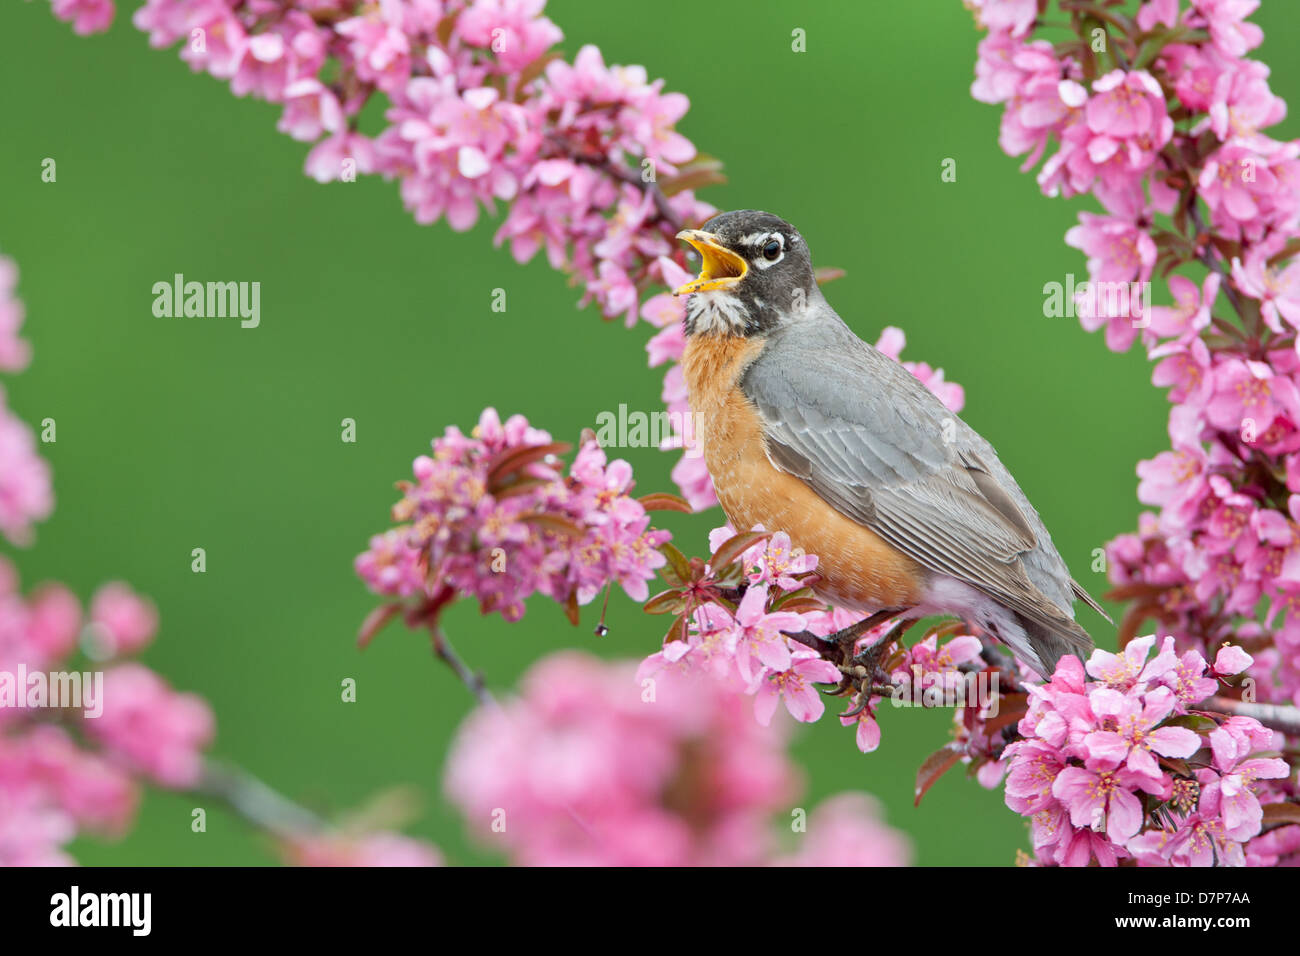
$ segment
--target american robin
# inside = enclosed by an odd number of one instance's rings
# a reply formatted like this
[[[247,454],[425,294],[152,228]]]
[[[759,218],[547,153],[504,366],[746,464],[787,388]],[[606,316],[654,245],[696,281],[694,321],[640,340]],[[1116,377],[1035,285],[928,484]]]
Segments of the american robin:
[[[1038,515],[988,442],[951,412],[910,372],[857,337],[827,302],[816,281],[808,246],[793,225],[768,212],[742,210],[717,215],[702,228],[677,234],[702,256],[701,274],[674,292],[687,296],[683,369],[696,431],[719,501],[735,527],[786,531],[793,545],[819,557],[817,594],[833,604],[871,614],[850,636],[893,616],[956,615],[1002,641],[1041,676],[1049,677],[1063,654],[1085,655],[1093,646],[1089,634],[1073,619],[1075,598],[1105,613],[1071,576]]]

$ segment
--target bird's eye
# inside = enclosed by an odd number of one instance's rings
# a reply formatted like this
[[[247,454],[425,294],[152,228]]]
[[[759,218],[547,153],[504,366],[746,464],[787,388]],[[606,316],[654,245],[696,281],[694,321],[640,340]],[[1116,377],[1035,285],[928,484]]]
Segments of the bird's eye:
[[[781,243],[778,239],[772,238],[762,247],[762,253],[767,260],[772,261],[776,261],[781,253],[782,247]]]

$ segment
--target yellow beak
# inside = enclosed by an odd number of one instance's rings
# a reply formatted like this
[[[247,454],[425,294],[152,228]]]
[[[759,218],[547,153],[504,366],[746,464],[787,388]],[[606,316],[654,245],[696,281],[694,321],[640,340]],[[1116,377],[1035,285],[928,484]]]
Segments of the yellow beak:
[[[687,294],[728,288],[737,284],[746,273],[748,268],[747,263],[742,257],[720,244],[713,234],[699,230],[683,230],[677,234],[676,238],[686,241],[700,253],[702,261],[701,273],[698,278],[675,289],[673,294],[677,296]]]

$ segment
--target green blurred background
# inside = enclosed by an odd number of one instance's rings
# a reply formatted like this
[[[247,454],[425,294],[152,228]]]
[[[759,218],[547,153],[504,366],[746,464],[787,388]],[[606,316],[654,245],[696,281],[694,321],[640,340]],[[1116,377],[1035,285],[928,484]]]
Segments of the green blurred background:
[[[7,91],[0,155],[0,249],[18,261],[35,359],[28,372],[3,382],[15,410],[30,422],[55,417],[59,442],[43,448],[55,468],[57,511],[17,560],[26,583],[59,578],[86,597],[102,581],[121,577],[158,602],[163,629],[144,658],[178,687],[202,693],[219,715],[215,754],[235,761],[300,801],[325,811],[356,806],[380,788],[409,783],[425,793],[423,813],[408,831],[435,841],[455,864],[499,859],[470,842],[439,790],[443,755],[470,699],[419,638],[395,627],[359,654],[355,627],[375,602],[351,572],[352,558],[387,520],[393,484],[448,422],[469,427],[485,404],[526,415],[561,438],[572,438],[603,409],[656,409],[663,371],[645,368],[646,325],[632,332],[575,307],[577,292],[539,258],[525,268],[491,245],[493,220],[464,235],[415,225],[391,185],[376,179],[320,187],[300,172],[306,148],[275,131],[278,107],[233,97],[221,82],[190,72],[173,51],[153,51],[132,24],[127,0],[109,34],[79,39],[41,3],[9,3],[0,10],[0,88]],[[641,5],[553,0],[547,12],[564,31],[566,54],[594,42],[610,63],[642,63],[693,100],[681,130],[726,164],[730,183],[703,193],[718,208],[765,207],[795,222],[822,264],[848,269],[827,293],[857,332],[872,342],[887,323],[907,331],[906,357],[941,366],[968,390],[964,417],[992,441],[1044,517],[1074,573],[1096,593],[1106,586],[1090,569],[1092,550],[1136,524],[1134,462],[1165,447],[1166,403],[1137,352],[1118,357],[1068,319],[1044,319],[1042,284],[1085,272],[1082,256],[1061,241],[1081,204],[1047,200],[995,145],[1000,111],[969,98],[978,33],[956,0],[863,3],[669,2]],[[884,711],[881,750],[863,757],[833,719],[802,730],[794,749],[810,780],[806,807],[841,789],[869,789],[885,801],[889,822],[910,834],[919,864],[1008,864],[1027,842],[1024,824],[992,793],[954,773],[912,808],[914,770],[947,737],[950,714]],[[651,651],[662,627],[616,595],[605,639],[593,638],[594,605],[576,630],[541,599],[517,626],[457,606],[446,623],[460,650],[503,691],[537,658],[562,646],[633,658]],[[116,844],[82,839],[72,849],[83,863],[230,864],[272,862],[266,843],[224,812],[212,812],[206,835],[189,831],[191,799],[151,792],[133,832]],[[235,320],[155,319],[150,287],[178,271],[193,279],[261,281],[262,327],[243,331]],[[1255,17],[1270,38],[1256,55],[1272,65],[1275,93],[1300,101],[1300,63],[1280,38],[1300,27],[1300,5],[1271,3]],[[643,491],[669,489],[672,458],[650,449],[627,450]],[[684,550],[701,552],[716,513],[663,518]],[[1113,633],[1086,608],[1082,620],[1108,645]],[[358,703],[340,702],[342,678],[358,680]],[[357,419],[358,443],[340,442],[342,418]],[[207,549],[207,574],[190,572],[193,547]],[[506,288],[509,311],[491,312],[490,292]],[[40,181],[43,158],[57,160],[57,184]],[[793,28],[806,30],[807,53],[791,53]],[[941,182],[940,162],[957,160],[957,182]],[[1275,135],[1298,135],[1290,119]]]

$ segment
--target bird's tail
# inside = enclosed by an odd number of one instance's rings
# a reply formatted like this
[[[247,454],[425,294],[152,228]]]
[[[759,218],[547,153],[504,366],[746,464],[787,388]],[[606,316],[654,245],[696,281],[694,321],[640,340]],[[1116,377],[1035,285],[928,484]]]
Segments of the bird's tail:
[[[1036,659],[1022,655],[1026,662],[1045,680],[1050,680],[1060,659],[1067,654],[1072,654],[1085,661],[1095,646],[1092,638],[1077,622],[1064,616],[1049,623],[1016,614],[1018,622],[1023,628],[1029,645]]]

